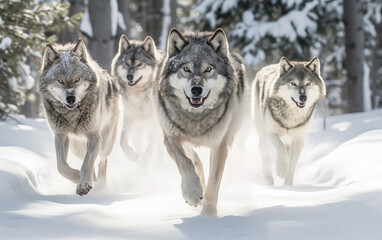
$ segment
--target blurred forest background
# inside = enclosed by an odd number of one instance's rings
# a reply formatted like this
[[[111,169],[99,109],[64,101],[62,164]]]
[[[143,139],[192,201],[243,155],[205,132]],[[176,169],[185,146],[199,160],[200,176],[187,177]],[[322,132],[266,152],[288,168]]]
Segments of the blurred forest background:
[[[126,34],[129,39],[143,40],[148,34],[153,37],[158,48],[165,50],[168,31],[174,27],[184,31],[213,31],[219,27],[225,29],[232,49],[241,53],[249,70],[247,75],[252,79],[257,70],[268,64],[277,63],[282,56],[297,61],[306,61],[317,55],[321,62],[321,71],[328,88],[326,101],[322,104],[326,115],[334,115],[349,112],[360,112],[382,107],[382,19],[381,15],[382,3],[378,0],[363,1],[359,0],[270,0],[266,1],[240,0],[79,0],[59,1],[37,0],[0,0],[0,119],[5,119],[10,113],[15,112],[31,117],[43,116],[39,96],[36,92],[36,83],[41,62],[42,53],[47,42],[56,42],[63,43],[75,41],[79,36],[83,38],[92,56],[103,68],[110,70],[111,60],[116,53],[120,34]]]

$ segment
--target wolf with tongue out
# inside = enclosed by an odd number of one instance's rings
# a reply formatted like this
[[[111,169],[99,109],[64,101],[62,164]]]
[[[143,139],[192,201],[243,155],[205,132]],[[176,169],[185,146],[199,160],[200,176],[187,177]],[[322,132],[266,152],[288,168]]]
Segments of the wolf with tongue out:
[[[181,186],[183,197],[188,204],[192,206],[203,205],[201,215],[217,216],[217,210],[218,194],[229,147],[232,143],[236,132],[239,126],[243,110],[245,106],[244,102],[247,97],[247,85],[244,74],[245,70],[242,58],[237,54],[230,51],[225,33],[222,29],[218,29],[214,32],[194,33],[182,33],[176,29],[172,29],[168,37],[167,50],[164,60],[157,68],[157,82],[155,100],[158,116],[165,135],[164,142],[168,152],[177,165],[181,176]],[[209,180],[205,184],[203,165],[194,149],[194,147],[205,146],[211,149]]]

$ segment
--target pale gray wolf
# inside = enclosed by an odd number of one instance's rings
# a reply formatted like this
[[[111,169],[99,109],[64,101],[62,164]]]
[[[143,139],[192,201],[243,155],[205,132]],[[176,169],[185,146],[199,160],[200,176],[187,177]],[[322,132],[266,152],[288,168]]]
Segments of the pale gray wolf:
[[[143,42],[131,40],[129,41],[125,35],[121,35],[118,52],[114,58],[111,67],[113,76],[118,82],[120,89],[122,104],[123,113],[124,111],[120,144],[125,154],[128,158],[133,160],[137,159],[140,154],[144,155],[158,144],[148,143],[145,149],[141,146],[144,139],[154,140],[158,127],[157,119],[153,104],[153,88],[154,70],[157,63],[163,57],[163,53],[156,49],[154,40],[149,36],[145,38]],[[129,144],[129,139],[138,149],[134,150],[132,144]],[[135,128],[139,131],[134,131]],[[140,149],[142,152],[138,153]]]
[[[155,95],[155,101],[160,122],[165,136],[164,142],[170,156],[174,159],[181,175],[181,186],[183,198],[191,206],[203,205],[201,215],[217,216],[218,193],[228,152],[240,123],[245,104],[241,104],[249,97],[247,83],[244,75],[245,69],[242,58],[237,54],[230,51],[226,35],[222,29],[218,29],[214,32],[194,33],[182,33],[176,29],[172,29],[169,34],[165,59],[157,69],[158,71],[157,91]],[[194,147],[205,146],[211,148],[209,179],[206,187],[203,166]]]
[[[55,136],[55,144],[58,170],[61,175],[77,184],[77,194],[82,196],[86,194],[92,189],[95,176],[95,170],[94,166],[96,158],[100,155],[100,160],[97,181],[104,183],[106,178],[107,158],[112,150],[115,141],[119,111],[118,107],[119,95],[117,82],[90,57],[83,40],[79,39],[75,44],[59,45],[53,45],[48,44],[44,52],[41,72],[38,89],[42,96],[46,116]],[[68,147],[78,157],[84,160],[80,171],[72,168],[67,164]]]
[[[305,138],[317,103],[320,99],[324,98],[326,94],[326,89],[325,84],[320,74],[320,63],[317,57],[312,58],[309,62],[291,62],[284,56],[278,64],[269,65],[263,68],[258,72],[252,85],[252,103],[253,115],[257,131],[259,135],[259,144],[263,165],[263,173],[266,181],[270,184],[274,184],[274,178],[272,174],[273,165],[276,164],[276,172],[280,177],[285,179],[284,184],[289,185],[293,185],[294,175],[297,162],[303,147]]]

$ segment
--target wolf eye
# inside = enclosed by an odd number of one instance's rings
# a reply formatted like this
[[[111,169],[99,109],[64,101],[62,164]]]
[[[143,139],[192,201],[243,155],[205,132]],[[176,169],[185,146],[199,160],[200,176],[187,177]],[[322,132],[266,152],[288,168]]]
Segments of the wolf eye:
[[[65,83],[61,80],[57,80],[60,84],[64,84]]]
[[[74,82],[74,83],[78,83],[80,80],[80,78],[76,78]]]
[[[311,84],[311,82],[307,82],[306,85],[306,86],[310,86]]]
[[[209,72],[213,69],[211,67],[207,67],[205,71],[205,72]]]
[[[298,85],[294,82],[291,82],[292,87],[293,86],[297,86]]]
[[[143,63],[141,62],[137,64],[137,67],[139,67],[143,65]]]
[[[190,72],[190,69],[187,67],[183,67],[183,70],[186,72]]]

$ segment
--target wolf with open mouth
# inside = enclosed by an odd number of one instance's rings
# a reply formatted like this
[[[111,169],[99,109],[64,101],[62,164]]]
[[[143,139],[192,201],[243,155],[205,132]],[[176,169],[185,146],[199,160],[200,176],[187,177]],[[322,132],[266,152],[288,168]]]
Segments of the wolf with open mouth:
[[[53,45],[47,44],[43,57],[41,72],[38,83],[38,88],[41,95],[47,119],[55,135],[55,143],[58,171],[64,177],[77,184],[77,194],[82,196],[87,194],[94,186],[95,181],[102,186],[105,186],[106,180],[107,159],[113,148],[116,137],[119,109],[119,92],[118,83],[91,58],[82,39],[78,39],[76,43],[63,45],[57,44]],[[69,148],[79,158],[84,160],[80,171],[69,166],[67,159]],[[95,163],[98,156],[100,157],[98,175],[95,174]]]
[[[182,178],[181,185],[183,197],[188,204],[192,206],[203,204],[202,215],[217,216],[217,205],[219,189],[228,152],[240,123],[247,95],[247,85],[244,74],[245,70],[242,58],[237,54],[229,50],[228,42],[223,29],[218,29],[214,32],[196,33],[182,33],[176,29],[172,29],[168,37],[167,52],[164,61],[157,68],[157,87],[155,98],[159,120],[162,126],[165,137],[164,142],[168,152],[177,165]],[[204,175],[203,166],[194,147],[205,146],[211,149],[209,178],[206,186]]]

